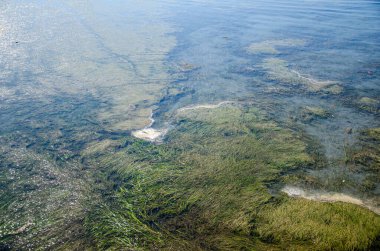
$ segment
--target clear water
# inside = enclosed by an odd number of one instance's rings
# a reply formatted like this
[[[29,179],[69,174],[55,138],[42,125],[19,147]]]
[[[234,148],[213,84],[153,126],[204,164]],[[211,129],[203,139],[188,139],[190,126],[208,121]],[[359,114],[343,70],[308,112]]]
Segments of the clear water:
[[[172,114],[179,108],[195,104],[215,103],[228,100],[254,103],[275,120],[304,132],[317,141],[328,163],[326,169],[309,172],[330,182],[348,176],[357,181],[363,180],[363,174],[352,174],[340,162],[346,147],[355,144],[360,130],[380,126],[379,114],[380,94],[380,1],[374,1],[322,0],[294,1],[251,1],[247,0],[225,1],[51,1],[5,1],[0,1],[0,141],[2,153],[0,166],[3,180],[7,180],[24,148],[43,154],[56,151],[73,155],[83,146],[96,140],[127,135],[132,131],[149,125],[152,112],[155,122],[152,127],[160,128],[172,123]],[[315,81],[334,81],[341,89],[336,93],[309,90],[303,85],[288,83],[282,72],[275,69],[278,65],[264,65],[271,59],[280,59],[287,64],[287,73],[295,72]],[[293,119],[307,106],[324,108],[330,112],[329,118],[306,121]],[[263,51],[249,52],[248,46],[258,43],[266,46]],[[360,108],[362,98],[371,98],[370,110]],[[360,194],[353,186],[345,188],[349,193]],[[379,184],[377,190],[366,196],[379,197]],[[334,189],[333,184],[326,184],[326,189]],[[350,127],[353,133],[346,133]]]

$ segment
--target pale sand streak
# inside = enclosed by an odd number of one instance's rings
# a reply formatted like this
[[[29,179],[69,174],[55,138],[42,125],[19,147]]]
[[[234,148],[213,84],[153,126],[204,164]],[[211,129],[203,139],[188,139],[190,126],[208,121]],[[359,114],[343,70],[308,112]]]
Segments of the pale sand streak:
[[[292,72],[298,76],[296,77],[298,77],[305,80],[310,82],[312,84],[316,86],[314,87],[321,88],[325,87],[329,85],[335,84],[338,82],[331,81],[329,80],[325,81],[321,81],[314,79],[310,77],[308,77],[301,75],[302,74],[295,70],[289,70]]]
[[[341,193],[334,193],[322,192],[312,191],[308,192],[304,190],[301,188],[293,186],[285,186],[281,191],[292,197],[299,197],[311,200],[325,202],[342,202],[349,203],[361,206],[367,208],[375,213],[380,215],[380,208],[372,205],[371,204],[370,202],[361,200],[361,199],[353,197],[349,195]]]
[[[204,104],[192,106],[184,107],[177,110],[178,113],[188,110],[205,109],[213,109],[218,108],[226,104],[230,104],[235,103],[232,101],[224,101],[217,104]]]
[[[151,127],[154,123],[153,114],[153,112],[150,117],[151,123],[146,127],[142,129],[134,131],[132,131],[132,136],[145,140],[153,142],[158,141],[168,132],[168,128],[156,129]],[[217,104],[206,104],[191,106],[181,108],[177,110],[177,114],[184,111],[200,109],[213,109],[218,108],[226,104],[230,104],[235,102],[232,101],[224,101]]]

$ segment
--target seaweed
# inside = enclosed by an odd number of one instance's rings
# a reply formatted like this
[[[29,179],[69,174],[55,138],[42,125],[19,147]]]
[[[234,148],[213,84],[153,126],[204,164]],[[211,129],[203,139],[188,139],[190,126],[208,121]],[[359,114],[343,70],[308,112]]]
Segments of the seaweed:
[[[113,154],[106,154],[96,160],[100,168],[104,166],[105,172],[112,176],[109,186],[115,181],[115,174],[121,182],[103,209],[95,208],[86,218],[88,230],[99,247],[113,249],[159,249],[196,250],[257,249],[308,248],[316,243],[316,248],[328,249],[335,248],[361,249],[370,247],[380,232],[379,218],[370,211],[345,203],[327,203],[287,198],[271,193],[271,184],[280,182],[284,174],[314,164],[315,160],[306,151],[306,145],[292,130],[282,127],[266,118],[265,114],[252,107],[246,106],[226,105],[212,109],[187,110],[177,114],[177,127],[168,133],[164,144],[158,145],[136,139],[127,139],[129,143],[123,147],[110,147]],[[299,208],[294,214],[294,224],[281,224],[281,229],[274,224],[288,218],[278,214],[291,207]],[[301,224],[303,218],[319,228],[313,230],[303,231],[307,225]],[[113,213],[121,224],[126,224],[131,228],[123,230],[126,226],[120,226],[111,220]],[[335,238],[344,227],[348,227],[344,236]],[[324,223],[324,216],[333,219],[329,224]],[[305,231],[303,239],[297,235]],[[341,212],[348,212],[346,216]],[[325,214],[321,219],[320,214]]]

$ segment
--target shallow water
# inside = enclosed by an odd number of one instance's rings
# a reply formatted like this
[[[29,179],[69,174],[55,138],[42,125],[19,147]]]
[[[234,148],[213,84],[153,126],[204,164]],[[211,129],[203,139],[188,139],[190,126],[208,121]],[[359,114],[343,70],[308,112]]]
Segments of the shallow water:
[[[213,108],[224,102],[254,103],[274,120],[312,138],[326,164],[322,169],[305,168],[305,173],[324,181],[319,190],[347,193],[357,197],[363,197],[379,202],[380,186],[378,179],[371,191],[362,191],[355,185],[369,175],[365,172],[355,172],[344,164],[347,149],[360,143],[359,135],[361,130],[380,126],[379,112],[380,106],[380,5],[378,1],[283,1],[128,1],[1,1],[0,6],[0,108],[1,179],[7,184],[12,184],[18,165],[18,159],[28,155],[34,162],[19,165],[35,166],[48,156],[66,156],[55,161],[79,171],[83,164],[76,159],[79,150],[97,141],[125,136],[144,128],[167,133],[175,126],[175,115],[182,110],[197,107]],[[66,178],[71,174],[54,166],[57,178],[66,182],[51,182],[46,170],[42,168],[34,174],[44,180],[45,187],[32,193],[49,192],[49,184],[54,183],[59,189],[51,192],[50,197],[63,196],[62,204],[80,205],[85,188],[72,195],[60,192],[72,189],[81,180],[76,173],[75,179]],[[325,110],[328,115],[316,115],[309,112],[316,108]],[[8,196],[7,190],[12,187],[5,184],[1,196]],[[20,168],[21,179],[28,179]],[[336,183],[347,179],[346,184]],[[19,217],[30,217],[27,213]]]

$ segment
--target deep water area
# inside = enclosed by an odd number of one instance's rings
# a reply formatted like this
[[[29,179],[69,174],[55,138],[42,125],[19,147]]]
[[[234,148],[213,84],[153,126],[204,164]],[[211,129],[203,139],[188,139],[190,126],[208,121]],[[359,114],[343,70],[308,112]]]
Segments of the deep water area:
[[[139,1],[135,0],[93,1],[72,0],[64,1],[5,1],[0,5],[0,250],[379,250],[380,243],[380,3],[374,0],[358,1],[339,0],[277,1],[250,0]]]

